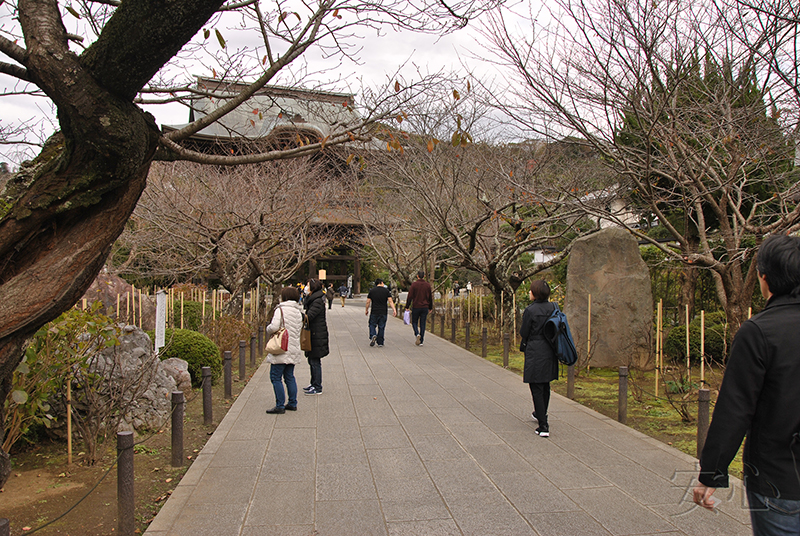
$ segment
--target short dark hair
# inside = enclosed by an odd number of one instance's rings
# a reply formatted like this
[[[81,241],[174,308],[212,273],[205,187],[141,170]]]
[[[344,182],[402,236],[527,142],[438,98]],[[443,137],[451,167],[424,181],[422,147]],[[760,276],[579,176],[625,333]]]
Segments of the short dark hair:
[[[424,279],[425,275],[425,272],[421,270],[417,272],[417,277],[420,279]]]
[[[281,301],[288,301],[290,300],[295,301],[299,301],[300,294],[298,289],[293,286],[287,286],[289,287],[284,287],[281,291],[280,295]]]
[[[548,301],[551,291],[549,286],[546,281],[542,280],[536,280],[531,282],[530,291],[533,295],[535,299],[540,299]]]
[[[313,293],[322,289],[322,286],[318,279],[314,279],[313,278],[308,280],[309,289],[311,293]]]
[[[759,273],[765,277],[770,291],[773,295],[780,295],[800,293],[800,238],[786,235],[771,235],[765,239],[758,251],[757,258],[757,265]]]

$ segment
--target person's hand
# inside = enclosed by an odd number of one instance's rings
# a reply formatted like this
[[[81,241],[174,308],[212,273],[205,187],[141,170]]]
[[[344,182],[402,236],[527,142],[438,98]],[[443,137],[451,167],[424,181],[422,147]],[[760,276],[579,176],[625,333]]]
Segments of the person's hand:
[[[368,308],[365,312],[365,316],[368,316],[369,314],[369,310]]]
[[[397,309],[393,310],[393,316],[395,316],[396,318],[397,314],[397,310],[395,310]]]
[[[693,490],[693,501],[697,504],[712,511],[718,502],[712,496],[716,489],[705,485],[700,482]]]

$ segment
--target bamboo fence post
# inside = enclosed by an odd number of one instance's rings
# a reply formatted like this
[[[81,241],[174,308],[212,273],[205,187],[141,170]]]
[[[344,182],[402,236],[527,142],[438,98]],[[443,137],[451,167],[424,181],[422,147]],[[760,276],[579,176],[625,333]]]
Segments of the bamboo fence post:
[[[130,320],[130,292],[126,292],[126,320],[125,318],[126,325]]]
[[[205,319],[206,311],[206,297],[207,291],[203,290],[205,291],[202,291],[202,297],[201,301],[202,305],[202,311],[201,315],[202,319],[202,323],[204,323]]]
[[[591,294],[588,294],[587,319],[587,372],[590,368],[591,344],[591,307],[592,303]]]
[[[143,292],[141,288],[139,291],[139,328],[142,329],[143,327]]]
[[[136,290],[134,285],[131,286],[132,302],[132,319],[131,324],[135,326],[136,324]]]
[[[689,310],[689,306],[687,303],[685,306],[686,334],[686,351],[687,355],[686,359],[687,373],[687,381],[690,382],[691,378],[690,348],[690,327]]]
[[[700,379],[701,383],[701,387],[705,387],[704,371],[705,367],[705,340],[704,342],[705,334],[705,314],[704,310],[701,310],[701,372],[700,370],[701,377]]]
[[[180,328],[184,330],[184,292],[181,292],[180,297]]]
[[[748,318],[749,320],[752,316],[752,307],[748,307]]]
[[[481,331],[484,327],[484,317],[483,313],[482,300],[483,296],[482,293],[479,297],[480,318]]]
[[[211,296],[212,306],[212,321],[215,320],[216,316],[216,289],[213,289],[212,292]]]
[[[117,321],[119,321],[120,317],[120,294],[118,293],[117,292],[116,308],[115,312]]]
[[[502,332],[504,324],[504,290],[501,290],[501,302],[500,306],[499,325],[499,331]]]
[[[245,308],[246,292],[243,288],[242,291],[242,322],[246,321],[245,320]]]
[[[512,334],[513,340],[513,347],[517,347],[516,337],[517,335],[516,328],[517,322],[516,324],[517,316],[516,318],[517,313],[516,302],[516,291],[512,296],[512,303],[513,325],[513,330]]]
[[[657,308],[656,342],[655,371],[655,384],[654,388],[655,396],[657,399],[659,395],[659,384],[660,366],[659,359],[660,351],[661,333],[662,311],[662,300],[659,300]]]
[[[66,409],[67,423],[67,461],[68,465],[72,465],[72,455],[73,451],[72,446],[72,418],[71,414],[72,406],[71,381],[71,376],[67,376],[67,381]]]

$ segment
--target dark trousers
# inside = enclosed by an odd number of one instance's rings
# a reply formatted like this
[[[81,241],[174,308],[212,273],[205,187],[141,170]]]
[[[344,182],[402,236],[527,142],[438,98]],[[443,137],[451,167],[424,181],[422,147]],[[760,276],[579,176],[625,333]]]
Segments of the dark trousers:
[[[411,322],[415,335],[420,335],[420,342],[424,342],[424,338],[427,318],[429,310],[428,308],[412,308],[411,318]]]
[[[385,341],[385,327],[388,314],[377,314],[371,313],[369,317],[369,334],[370,340],[375,335],[377,344],[382,346]]]
[[[316,391],[321,392],[322,390],[322,381],[321,358],[313,358],[309,357],[307,360],[310,367],[310,371],[311,375],[310,382],[311,385]]]
[[[531,383],[529,384],[534,406],[534,414],[540,425],[548,426],[548,418],[547,416],[550,398],[550,382],[545,383]]]

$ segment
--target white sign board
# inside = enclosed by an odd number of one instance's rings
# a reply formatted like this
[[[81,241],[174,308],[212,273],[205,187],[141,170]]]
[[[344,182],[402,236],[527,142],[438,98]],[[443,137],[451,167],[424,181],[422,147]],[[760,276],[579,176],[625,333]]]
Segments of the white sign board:
[[[165,343],[166,306],[166,292],[163,290],[159,290],[156,294],[156,308],[155,331],[155,348],[156,354],[159,352],[160,348],[164,347]]]

